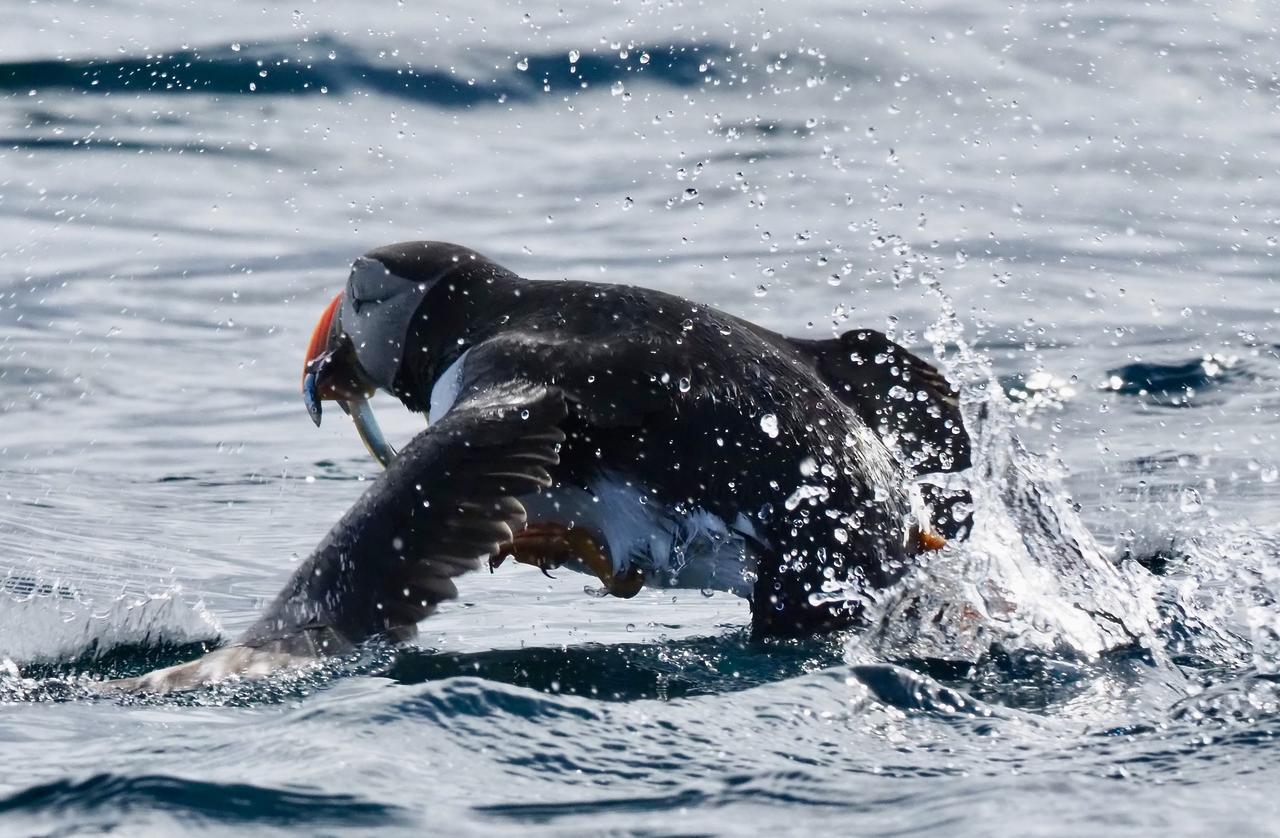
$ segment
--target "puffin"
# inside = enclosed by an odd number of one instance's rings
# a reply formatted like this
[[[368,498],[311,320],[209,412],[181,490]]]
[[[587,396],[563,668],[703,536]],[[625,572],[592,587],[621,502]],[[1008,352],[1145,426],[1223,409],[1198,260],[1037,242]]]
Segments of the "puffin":
[[[726,591],[748,599],[754,637],[804,636],[857,625],[876,598],[931,552],[965,535],[972,522],[967,492],[945,489],[945,476],[970,467],[970,445],[955,388],[937,368],[880,332],[861,328],[828,339],[790,338],[702,303],[648,288],[582,281],[527,279],[466,247],[432,240],[381,246],[354,260],[346,284],[323,311],[306,351],[301,390],[307,411],[318,426],[329,401],[349,415],[362,442],[385,469],[298,568],[263,614],[234,642],[195,661],[109,684],[113,690],[165,692],[238,676],[260,675],[294,663],[350,652],[372,637],[402,643],[442,603],[457,597],[457,577],[512,561],[541,568],[581,571],[599,579],[601,594],[629,598],[646,586]],[[381,390],[426,419],[426,427],[398,452],[384,437],[368,400]]]

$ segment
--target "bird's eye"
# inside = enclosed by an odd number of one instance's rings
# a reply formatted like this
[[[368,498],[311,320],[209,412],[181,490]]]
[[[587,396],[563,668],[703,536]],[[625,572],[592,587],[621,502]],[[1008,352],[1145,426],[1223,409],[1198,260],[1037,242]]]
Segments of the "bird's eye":
[[[348,295],[358,308],[363,304],[381,302],[413,289],[414,284],[394,274],[380,261],[376,259],[361,257],[354,262],[348,282]]]

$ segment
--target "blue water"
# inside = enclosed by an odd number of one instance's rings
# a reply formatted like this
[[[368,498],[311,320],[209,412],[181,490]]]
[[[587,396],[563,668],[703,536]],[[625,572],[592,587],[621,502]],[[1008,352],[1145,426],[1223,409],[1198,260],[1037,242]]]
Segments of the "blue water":
[[[1279,827],[1273,738],[1280,732],[1280,499],[1277,167],[1280,54],[1268,3],[791,3],[718,8],[689,3],[596,3],[581,9],[511,5],[134,3],[44,1],[7,7],[0,39],[0,833],[213,831],[598,834],[1273,834]],[[699,299],[792,334],[822,336],[857,325],[888,329],[963,382],[966,416],[977,435],[976,530],[886,596],[869,630],[803,642],[748,643],[746,604],[720,593],[646,591],[628,602],[586,595],[583,578],[511,567],[463,580],[461,599],[424,623],[416,648],[369,650],[319,669],[165,698],[94,698],[91,682],[185,659],[243,628],[377,471],[345,422],[311,428],[297,390],[309,329],[358,253],[414,237],[464,242],[527,276],[640,283]],[[420,426],[387,400],[378,415],[399,440]]]

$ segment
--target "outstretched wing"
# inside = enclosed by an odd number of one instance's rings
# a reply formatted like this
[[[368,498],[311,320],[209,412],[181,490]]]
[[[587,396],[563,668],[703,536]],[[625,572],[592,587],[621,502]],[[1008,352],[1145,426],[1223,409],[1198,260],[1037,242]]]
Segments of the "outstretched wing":
[[[447,414],[411,442],[298,569],[264,614],[236,644],[298,655],[332,654],[377,634],[404,637],[442,601],[458,595],[452,578],[477,569],[525,521],[525,510],[518,498],[551,484],[548,468],[558,463],[558,449],[565,436],[558,426],[567,414],[564,398],[557,388],[508,382],[470,391]]]
[[[869,426],[883,437],[890,438],[916,474],[962,471],[971,464],[970,442],[959,406],[958,391],[934,366],[877,331],[865,329],[847,332],[832,340],[787,339],[811,358],[817,370],[840,400],[859,412]]]

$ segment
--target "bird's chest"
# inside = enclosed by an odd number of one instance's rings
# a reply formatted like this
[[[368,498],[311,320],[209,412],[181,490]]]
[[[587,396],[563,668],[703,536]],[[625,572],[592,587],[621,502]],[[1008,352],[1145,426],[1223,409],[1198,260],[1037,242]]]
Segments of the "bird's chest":
[[[557,487],[523,500],[531,524],[551,523],[585,527],[603,541],[616,573],[635,567],[644,571],[647,585],[675,588],[697,588],[730,592],[744,597],[750,594],[755,578],[756,554],[743,519],[727,524],[719,517],[702,509],[682,510],[664,506],[644,487],[620,475],[607,472],[589,483],[589,488]]]

